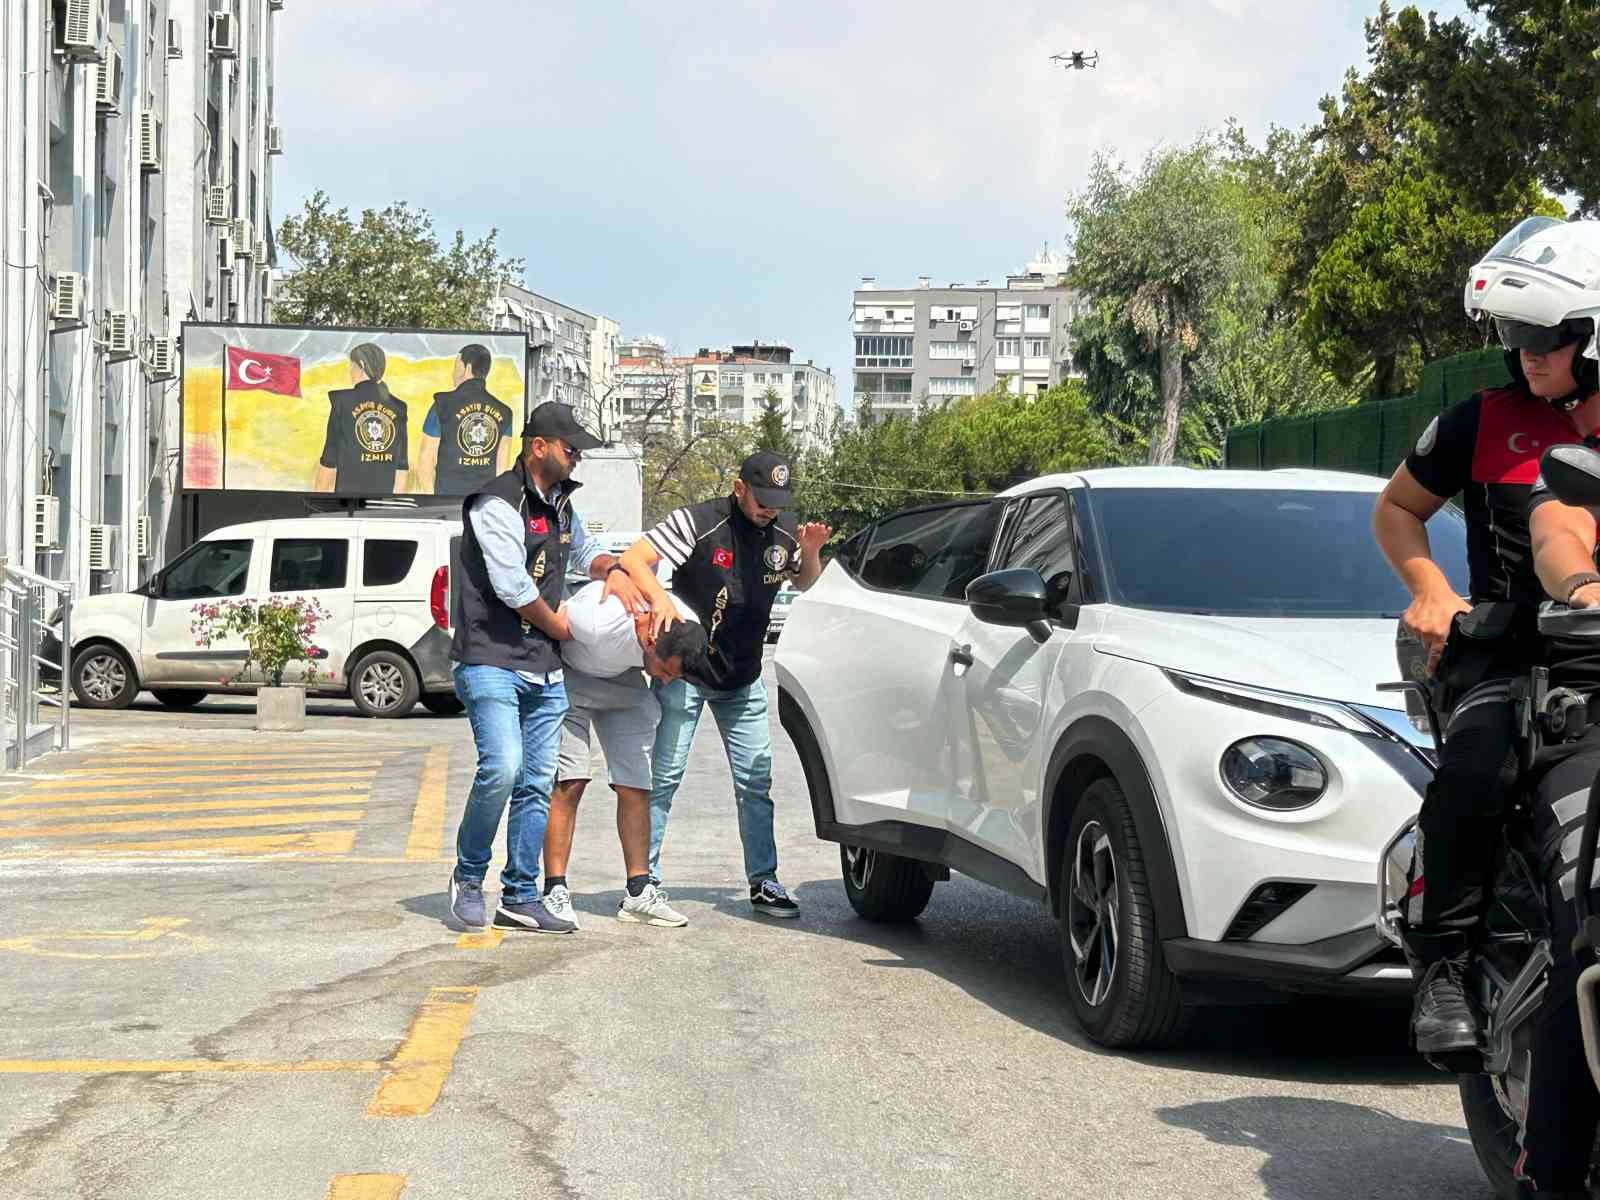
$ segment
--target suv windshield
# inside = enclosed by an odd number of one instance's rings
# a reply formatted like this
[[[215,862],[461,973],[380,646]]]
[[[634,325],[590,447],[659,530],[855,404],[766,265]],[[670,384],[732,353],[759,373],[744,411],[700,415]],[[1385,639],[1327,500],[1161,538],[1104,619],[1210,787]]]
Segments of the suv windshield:
[[[1087,494],[1104,553],[1107,590],[1112,603],[1141,608],[1223,616],[1328,618],[1397,618],[1409,604],[1409,595],[1376,546],[1370,524],[1377,493],[1213,488],[1091,488]],[[1433,556],[1460,595],[1467,594],[1466,527],[1458,511],[1447,506],[1427,524]]]

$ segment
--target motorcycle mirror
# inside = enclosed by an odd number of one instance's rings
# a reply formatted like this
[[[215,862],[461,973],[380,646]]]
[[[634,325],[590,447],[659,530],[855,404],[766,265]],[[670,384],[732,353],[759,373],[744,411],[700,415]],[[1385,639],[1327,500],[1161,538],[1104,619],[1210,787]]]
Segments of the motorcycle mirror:
[[[1542,478],[1558,500],[1571,505],[1586,507],[1600,506],[1600,453],[1586,446],[1569,444],[1551,447],[1543,453],[1540,464]]]

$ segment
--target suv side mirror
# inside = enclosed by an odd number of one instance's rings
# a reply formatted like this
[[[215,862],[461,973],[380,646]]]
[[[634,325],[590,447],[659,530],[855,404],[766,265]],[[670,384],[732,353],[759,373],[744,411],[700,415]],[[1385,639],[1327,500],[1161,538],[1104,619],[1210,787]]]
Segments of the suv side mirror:
[[[1586,507],[1600,506],[1600,453],[1583,445],[1559,445],[1546,450],[1541,458],[1540,468],[1543,479],[1557,499],[1567,504]]]
[[[972,581],[966,588],[966,601],[974,616],[987,623],[1010,627],[1026,628],[1036,641],[1043,642],[1050,636],[1049,611],[1050,596],[1047,586],[1039,572],[1030,568],[1013,568],[988,573]]]

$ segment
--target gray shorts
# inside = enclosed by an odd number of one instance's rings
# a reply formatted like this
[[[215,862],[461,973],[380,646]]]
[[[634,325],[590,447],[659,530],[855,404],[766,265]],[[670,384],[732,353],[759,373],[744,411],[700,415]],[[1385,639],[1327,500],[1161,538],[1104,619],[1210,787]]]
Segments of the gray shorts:
[[[612,785],[648,791],[652,785],[651,759],[661,708],[643,673],[636,669],[611,678],[597,678],[568,667],[564,672],[569,707],[562,725],[557,782],[594,779],[593,734],[597,734]]]

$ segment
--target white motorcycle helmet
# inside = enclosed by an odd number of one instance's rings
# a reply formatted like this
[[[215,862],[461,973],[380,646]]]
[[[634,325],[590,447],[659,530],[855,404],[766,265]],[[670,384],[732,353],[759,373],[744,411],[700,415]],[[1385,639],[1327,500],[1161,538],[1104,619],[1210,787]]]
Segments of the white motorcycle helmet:
[[[1542,354],[1574,342],[1581,346],[1572,366],[1578,391],[1550,402],[1565,412],[1600,388],[1600,348],[1597,344],[1597,325],[1600,321],[1600,222],[1584,221],[1564,222],[1547,216],[1524,219],[1496,243],[1469,275],[1464,294],[1465,310],[1474,321],[1492,318],[1514,380],[1525,385],[1519,350]]]

